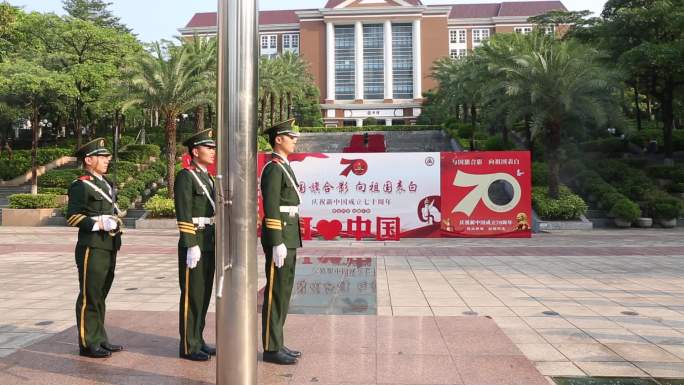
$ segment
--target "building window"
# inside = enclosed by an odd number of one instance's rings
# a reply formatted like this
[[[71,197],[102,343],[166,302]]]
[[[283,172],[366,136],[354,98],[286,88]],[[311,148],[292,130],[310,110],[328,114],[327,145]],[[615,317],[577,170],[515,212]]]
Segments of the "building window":
[[[472,35],[473,47],[478,46],[484,41],[488,39],[490,34],[489,29],[473,29],[472,31]]]
[[[299,34],[284,34],[283,37],[283,50],[284,52],[289,51],[295,53],[299,53]]]
[[[261,35],[260,39],[261,45],[261,50],[260,54],[263,56],[274,57],[277,55],[277,35]]]
[[[384,99],[384,26],[381,24],[365,24],[363,27],[363,49],[364,89],[364,99]]]
[[[451,29],[453,30],[449,30],[450,42],[450,44],[466,44],[466,30],[464,29]]]
[[[532,31],[532,27],[515,27],[514,30],[515,33],[526,34],[531,33]]]
[[[392,24],[392,53],[393,61],[393,99],[413,99],[413,33],[412,24]]]
[[[450,52],[450,57],[453,59],[458,59],[467,56],[467,49],[451,49]]]
[[[336,25],[334,34],[335,46],[335,100],[353,100],[355,97],[355,47],[354,43],[355,37],[355,29],[353,25]]]
[[[548,26],[544,28],[544,30],[545,34],[549,35],[553,35],[555,31],[554,26]]]

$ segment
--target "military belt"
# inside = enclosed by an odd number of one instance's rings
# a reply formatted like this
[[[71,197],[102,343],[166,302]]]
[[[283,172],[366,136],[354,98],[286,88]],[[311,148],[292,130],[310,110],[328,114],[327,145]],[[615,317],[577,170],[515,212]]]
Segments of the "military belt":
[[[293,216],[298,214],[298,206],[280,206],[280,212],[283,213],[289,213],[290,216]]]
[[[214,225],[215,223],[215,218],[213,217],[193,217],[192,220],[193,224],[198,228],[201,229],[208,225]]]

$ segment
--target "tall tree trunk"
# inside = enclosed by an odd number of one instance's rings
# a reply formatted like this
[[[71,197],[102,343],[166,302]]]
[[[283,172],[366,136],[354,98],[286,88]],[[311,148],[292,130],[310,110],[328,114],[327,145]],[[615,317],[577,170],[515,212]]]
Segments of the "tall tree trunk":
[[[270,126],[273,126],[275,122],[274,118],[275,116],[275,97],[274,93],[271,93],[270,96]]]
[[[38,193],[37,178],[37,149],[38,145],[39,115],[38,105],[34,102],[31,107],[32,115],[32,136],[31,159],[32,168],[31,187],[31,194],[35,195]]]
[[[291,118],[292,106],[292,101],[293,103],[292,96],[292,92],[288,92],[287,95],[288,102],[287,103],[287,119],[289,119]],[[301,125],[301,122],[300,123]]]
[[[652,101],[650,95],[647,94],[646,100],[647,104],[647,109],[649,121],[654,121],[654,116],[653,112]]]
[[[668,81],[663,92],[662,111],[665,154],[665,160],[666,164],[672,164],[673,160],[673,145],[672,141],[674,117],[673,111],[674,97],[674,87],[671,81]]]
[[[284,102],[285,96],[281,94],[279,97],[279,121],[283,121],[284,119],[283,120],[284,110],[283,112]]]
[[[266,109],[267,95],[263,95],[260,101],[261,107],[261,114],[260,129],[260,133],[262,133],[265,131],[266,119]]]
[[[531,128],[529,118],[527,115],[524,119],[524,124],[526,140],[526,146],[528,150],[532,151],[533,149],[533,141]]]
[[[195,114],[195,128],[196,132],[200,132],[200,131],[204,130],[205,125],[204,122],[205,114],[205,110],[204,105],[200,105],[196,107]]]
[[[561,144],[561,133],[560,124],[555,121],[549,123],[547,127],[548,137],[546,154],[548,158],[549,178],[549,197],[555,199],[559,199],[559,179],[560,169],[559,148]]]
[[[635,109],[637,128],[638,132],[642,130],[641,112],[639,102],[639,96],[638,77],[635,81],[634,86],[634,98]]]
[[[165,117],[166,145],[167,167],[167,184],[170,198],[174,199],[174,182],[175,174],[176,152],[176,125],[175,114],[167,113]]]
[[[505,124],[503,124],[502,131],[502,135],[503,143],[506,145],[510,144],[509,143],[509,129],[507,125]]]
[[[476,104],[473,103],[470,108],[471,124],[474,131],[476,127],[477,113],[477,108]]]
[[[463,122],[466,123],[468,122],[469,118],[469,111],[468,106],[467,104],[463,104]]]
[[[83,104],[80,100],[76,100],[75,123],[75,128],[77,139],[77,146],[75,147],[79,148],[83,143],[82,142],[82,131],[81,127],[82,123],[81,118],[82,120],[82,114]]]

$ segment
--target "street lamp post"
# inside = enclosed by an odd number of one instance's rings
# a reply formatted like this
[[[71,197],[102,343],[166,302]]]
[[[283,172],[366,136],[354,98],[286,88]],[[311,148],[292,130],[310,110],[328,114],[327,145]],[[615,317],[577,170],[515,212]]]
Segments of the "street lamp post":
[[[256,217],[257,213],[256,184],[257,51],[257,0],[218,0],[218,121],[217,132],[218,148],[217,171],[216,254],[216,324],[217,346],[217,385],[255,385],[257,381],[256,359],[257,337],[256,297],[257,291]]]

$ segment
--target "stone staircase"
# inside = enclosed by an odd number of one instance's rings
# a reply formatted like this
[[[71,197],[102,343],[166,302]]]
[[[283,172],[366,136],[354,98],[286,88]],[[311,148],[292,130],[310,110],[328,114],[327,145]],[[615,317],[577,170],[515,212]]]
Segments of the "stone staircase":
[[[439,130],[431,130],[429,131],[391,131],[367,132],[370,134],[384,134],[387,148],[387,152],[430,152],[453,151],[450,144],[450,138],[445,135]],[[343,148],[349,145],[352,135],[357,134],[363,134],[363,132],[337,132],[333,133],[302,133],[298,141],[297,148],[297,152],[322,152],[339,153],[343,151]]]

